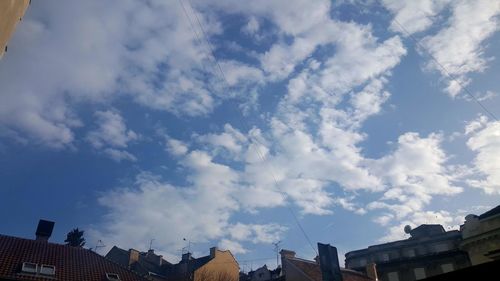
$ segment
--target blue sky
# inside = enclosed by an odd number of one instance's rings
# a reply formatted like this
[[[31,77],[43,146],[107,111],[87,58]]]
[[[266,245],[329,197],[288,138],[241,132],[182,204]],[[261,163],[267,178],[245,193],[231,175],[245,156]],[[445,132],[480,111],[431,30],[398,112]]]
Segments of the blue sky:
[[[448,229],[456,229],[468,213],[482,213],[500,202],[500,123],[476,103],[460,85],[465,86],[494,116],[500,116],[500,65],[498,61],[500,4],[495,1],[282,1],[93,1],[33,1],[9,45],[9,51],[0,61],[0,219],[0,233],[32,238],[39,217],[57,221],[53,241],[61,242],[72,227],[84,228],[89,247],[93,247],[100,238],[108,248],[113,245],[146,250],[152,238],[155,250],[174,262],[189,239],[195,255],[206,254],[211,244],[233,251],[245,270],[266,263],[273,265],[273,242],[281,240],[281,245],[309,259],[315,255],[290,212],[295,214],[313,243],[320,242],[335,244],[341,253],[385,241],[404,238],[404,224],[441,223]]]

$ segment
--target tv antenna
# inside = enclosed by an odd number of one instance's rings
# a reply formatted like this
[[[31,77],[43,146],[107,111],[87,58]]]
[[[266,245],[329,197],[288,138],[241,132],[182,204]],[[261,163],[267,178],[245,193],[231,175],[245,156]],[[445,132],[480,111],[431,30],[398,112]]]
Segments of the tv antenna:
[[[189,239],[183,238],[183,241],[186,241],[188,243],[187,247],[182,248],[184,249],[187,248],[187,250],[190,254],[191,252],[191,245],[193,244],[195,244],[199,243],[195,241],[196,242],[194,242]]]
[[[275,245],[274,246],[274,250],[276,253],[276,262],[278,268],[279,265],[279,244],[282,242],[280,241],[277,242],[271,244]]]
[[[155,239],[154,238],[150,240],[149,246],[149,250],[152,250],[152,246],[153,242]]]

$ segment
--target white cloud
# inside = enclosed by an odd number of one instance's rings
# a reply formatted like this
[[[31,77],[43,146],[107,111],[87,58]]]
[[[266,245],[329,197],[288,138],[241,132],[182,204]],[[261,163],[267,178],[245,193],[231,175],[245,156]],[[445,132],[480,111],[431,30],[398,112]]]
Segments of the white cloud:
[[[234,225],[229,227],[229,234],[232,239],[239,241],[250,241],[253,243],[265,243],[269,244],[278,241],[287,229],[286,227],[276,224],[246,224],[238,223]]]
[[[486,116],[482,115],[481,114],[478,118],[467,123],[465,127],[465,135],[469,135],[476,132],[480,129],[484,127],[488,122],[488,118]]]
[[[109,110],[105,111],[98,111],[94,114],[96,119],[97,128],[91,131],[87,135],[87,140],[95,149],[102,149],[104,153],[114,160],[120,163],[122,160],[137,161],[136,157],[125,150],[131,142],[137,141],[140,136],[133,131],[128,129],[127,128],[124,121],[120,113],[114,110]]]
[[[471,122],[466,126],[466,132],[469,136],[467,143],[467,145],[476,155],[473,161],[474,171],[479,174],[479,177],[467,180],[471,186],[482,189],[485,192],[489,194],[500,194],[500,175],[498,172],[500,169],[500,162],[498,159],[498,155],[500,155],[500,122],[497,121],[487,122],[487,117],[481,116],[478,119]]]
[[[123,148],[127,147],[128,143],[138,140],[139,136],[132,130],[128,130],[122,117],[119,112],[112,110],[105,111],[98,111],[94,114],[96,118],[96,123],[98,124],[98,128],[88,133],[87,140],[96,148],[101,148],[104,146]]]
[[[407,32],[411,34],[423,31],[429,28],[433,23],[436,17],[441,11],[444,8],[449,4],[450,0],[431,0],[409,1],[387,0],[382,1],[384,6],[395,15],[389,28],[394,31],[401,32],[404,36]],[[404,30],[400,29],[403,25]]]
[[[255,85],[264,82],[264,78],[263,73],[260,69],[240,62],[234,61],[221,61],[220,65],[223,70],[224,75],[227,82],[229,86],[233,86],[237,85],[241,86],[247,84]]]
[[[361,215],[362,215],[366,214],[366,210],[364,208],[359,206],[354,202],[352,202],[356,199],[355,196],[351,196],[349,197],[345,197],[343,198],[339,197],[334,199],[334,202],[339,205],[343,208],[345,209]]]
[[[248,34],[253,35],[259,31],[260,27],[259,21],[258,21],[255,17],[251,16],[247,23],[242,29],[243,32]]]
[[[380,176],[386,186],[388,187],[381,199],[368,204],[368,209],[386,209],[392,212],[398,219],[402,219],[416,212],[423,210],[425,206],[429,204],[434,195],[439,195],[450,196],[461,192],[462,188],[454,184],[455,178],[449,167],[446,166],[447,156],[440,146],[442,139],[441,135],[432,134],[425,138],[420,137],[417,133],[407,133],[399,137],[397,149],[390,154],[372,162],[373,172]]]
[[[139,174],[133,186],[118,188],[104,193],[99,199],[99,203],[107,209],[107,214],[99,227],[94,227],[91,232],[92,238],[98,238],[104,241],[111,241],[123,247],[132,247],[146,250],[148,238],[157,237],[155,241],[157,250],[172,255],[182,246],[182,238],[187,237],[195,241],[204,242],[220,240],[220,245],[243,254],[246,250],[237,242],[229,241],[227,234],[237,241],[249,241],[253,243],[269,243],[281,235],[287,228],[272,223],[261,225],[257,224],[245,225],[240,223],[230,224],[233,214],[239,210],[239,203],[234,195],[237,189],[239,178],[238,174],[228,166],[215,163],[207,153],[195,150],[186,154],[180,162],[189,171],[188,186],[175,186],[167,183],[157,176],[146,173]]]
[[[387,231],[384,236],[379,239],[380,242],[388,242],[407,238],[410,236],[404,233],[404,226],[409,225],[414,228],[422,224],[440,224],[444,227],[446,231],[455,230],[459,230],[460,226],[465,222],[465,216],[469,214],[480,214],[492,208],[491,206],[478,205],[476,206],[469,206],[453,211],[449,211],[441,210],[437,211],[427,210],[418,211],[414,212],[406,218],[402,220],[394,219],[394,216],[389,214],[383,215],[375,218],[374,221],[383,226],[389,226]]]
[[[452,14],[448,21],[447,26],[434,35],[425,37],[422,41],[423,47],[447,70],[444,70],[433,61],[429,62],[428,67],[437,70],[448,79],[448,73],[457,79],[448,81],[448,85],[446,91],[453,97],[457,96],[461,90],[460,84],[465,85],[470,84],[470,79],[467,75],[474,72],[482,72],[487,66],[487,61],[493,58],[485,58],[484,53],[484,48],[482,43],[498,30],[498,16],[500,13],[500,3],[497,1],[481,0],[463,0],[453,2]]]
[[[134,162],[138,160],[137,159],[135,156],[128,152],[123,150],[120,150],[112,148],[107,148],[103,150],[104,154],[105,154],[115,161],[118,162],[124,161],[125,160]]]
[[[197,1],[194,7],[220,9],[227,13],[234,13],[269,21],[278,39],[266,50],[256,55],[260,65],[255,66],[229,60],[221,61],[221,67],[226,70],[229,86],[237,88],[222,94],[232,96],[240,89],[254,89],[262,83],[290,78],[285,96],[280,99],[276,112],[263,117],[269,125],[243,132],[227,123],[221,131],[195,135],[194,141],[202,146],[190,151],[195,145],[169,138],[166,150],[179,157],[179,162],[187,172],[187,186],[175,186],[153,177],[140,176],[134,186],[103,195],[100,202],[110,209],[101,230],[104,236],[124,245],[143,248],[150,237],[164,237],[159,247],[165,251],[174,251],[182,237],[188,236],[194,239],[221,239],[220,245],[244,253],[244,242],[267,243],[277,239],[275,234],[285,231],[279,226],[244,224],[231,221],[232,216],[238,212],[257,213],[260,209],[295,204],[302,214],[326,215],[336,206],[361,214],[369,210],[382,209],[385,215],[375,220],[381,224],[394,226],[393,220],[400,222],[414,218],[418,222],[435,214],[424,211],[434,196],[449,196],[460,192],[452,167],[447,165],[448,158],[441,144],[443,138],[435,133],[423,138],[416,133],[404,133],[398,139],[397,148],[378,159],[371,159],[364,154],[361,143],[368,137],[362,130],[364,121],[381,112],[390,95],[385,88],[392,71],[407,52],[399,36],[382,39],[375,37],[371,26],[333,20],[329,15],[330,1],[324,1],[312,6],[309,1],[249,1],[244,4],[222,0],[213,2]],[[145,47],[158,56],[150,60],[146,48],[139,58],[146,62],[135,65],[139,73],[128,73],[127,86],[136,100],[156,109],[165,109],[177,114],[197,115],[210,112],[217,103],[213,89],[219,89],[214,80],[204,81],[203,70],[191,66],[210,62],[186,29],[187,21],[173,17],[180,23],[171,23],[176,29],[175,34],[181,37],[178,45],[162,49],[162,41],[144,37]],[[358,205],[354,193],[360,190],[376,193],[382,192],[380,200],[365,206]],[[332,47],[332,52],[320,60],[310,57],[318,47]],[[158,73],[157,65],[165,61],[171,66],[159,82],[154,79]],[[138,212],[124,209],[121,202],[133,202]],[[426,22],[415,24],[415,32],[430,25]],[[155,32],[156,23],[152,20],[146,26]],[[446,213],[439,213],[442,221],[449,222]],[[211,12],[206,12],[204,20],[210,21]],[[217,31],[217,23],[211,23],[212,27]],[[173,231],[171,225],[180,225]],[[185,50],[176,49],[186,46]]]
[[[0,125],[18,131],[36,143],[61,148],[71,145],[75,138],[73,129],[82,124],[73,108],[83,103],[108,103],[124,95],[129,95],[137,102],[150,108],[168,111],[178,115],[201,115],[209,113],[216,105],[218,100],[226,98],[225,92],[217,89],[218,78],[205,70],[212,62],[205,46],[199,43],[179,3],[174,1],[149,1],[147,5],[142,1],[106,1],[91,0],[87,1],[46,1],[42,3],[33,3],[14,34],[8,56],[3,57],[0,66],[0,92],[3,100],[0,106]],[[221,32],[217,22],[199,13],[199,18],[209,36]],[[250,70],[242,68],[239,73]]]
[[[380,242],[388,242],[405,239],[409,238],[409,235],[404,232],[404,226],[409,225],[414,228],[422,224],[441,224],[447,230],[459,230],[459,225],[463,223],[463,216],[459,216],[457,217],[447,211],[419,211],[411,214],[406,220],[398,221],[394,224],[388,228],[388,230],[384,236],[379,239]]]
[[[238,242],[229,240],[230,239],[222,239],[219,243],[218,245],[221,249],[226,250],[230,250],[232,254],[244,254],[248,252],[248,250],[244,248],[244,246]]]
[[[202,142],[208,143],[216,148],[224,148],[229,152],[235,154],[239,154],[242,150],[242,145],[246,144],[247,138],[242,133],[235,129],[229,124],[224,124],[224,132],[220,134],[209,134],[200,136],[199,139]]]
[[[173,155],[178,156],[185,155],[188,151],[189,149],[187,145],[183,142],[179,140],[172,138],[167,138],[166,143],[166,150],[172,154]]]

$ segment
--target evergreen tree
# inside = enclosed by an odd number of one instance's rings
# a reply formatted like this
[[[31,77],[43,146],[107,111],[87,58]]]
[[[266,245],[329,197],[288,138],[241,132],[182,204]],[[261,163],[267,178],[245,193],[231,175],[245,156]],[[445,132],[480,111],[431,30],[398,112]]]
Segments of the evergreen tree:
[[[66,240],[63,242],[66,242],[66,246],[67,245],[75,247],[83,247],[85,244],[85,238],[83,237],[84,231],[77,228],[76,228],[69,232],[68,232]]]

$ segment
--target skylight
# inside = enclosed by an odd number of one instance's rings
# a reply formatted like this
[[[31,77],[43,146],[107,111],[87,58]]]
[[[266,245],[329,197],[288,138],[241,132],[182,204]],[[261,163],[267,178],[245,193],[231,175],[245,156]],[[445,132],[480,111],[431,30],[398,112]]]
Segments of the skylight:
[[[45,275],[54,276],[55,274],[55,266],[51,265],[41,265],[40,270],[40,274]]]
[[[118,274],[112,273],[106,273],[107,280],[113,281],[120,280],[121,280]]]
[[[22,266],[22,272],[26,273],[30,273],[35,274],[37,273],[37,264],[35,263],[28,262],[24,262]]]

